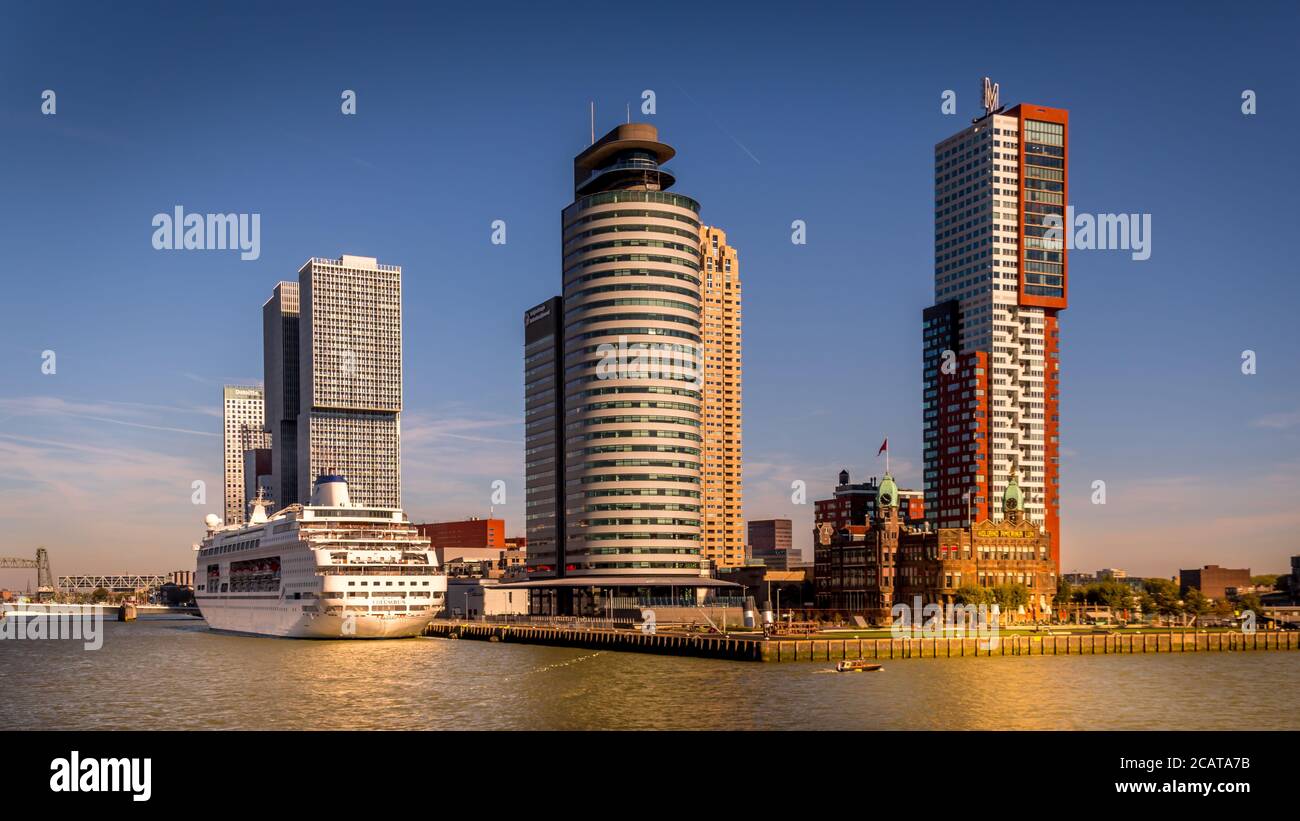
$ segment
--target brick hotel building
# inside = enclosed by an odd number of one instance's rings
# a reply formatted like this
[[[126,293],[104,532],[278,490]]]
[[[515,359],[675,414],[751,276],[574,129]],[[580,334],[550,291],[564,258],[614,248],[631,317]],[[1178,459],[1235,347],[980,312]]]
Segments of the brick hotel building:
[[[877,502],[863,522],[838,527],[828,520],[816,526],[814,544],[816,606],[823,610],[860,614],[877,624],[890,624],[894,605],[936,604],[943,607],[964,604],[963,588],[1019,589],[1023,602],[1005,607],[1004,614],[1011,621],[1040,621],[1049,618],[1057,583],[1056,565],[1050,555],[1051,535],[1024,514],[1024,496],[1013,475],[1005,478],[997,509],[999,519],[985,518],[950,528],[917,527],[903,520],[900,489],[887,473],[877,488]]]
[[[934,305],[924,311],[924,475],[926,516],[936,528],[954,528],[991,518],[1011,476],[1018,476],[1028,518],[1044,527],[1051,540],[1051,560],[1059,568],[1059,313],[1067,307],[1068,261],[1062,240],[1046,236],[1048,215],[1064,216],[1068,193],[1068,111],[1024,103],[1005,110],[986,92],[986,113],[935,147],[935,232]]]
[[[843,469],[839,474],[839,482],[831,499],[815,500],[814,536],[822,523],[828,523],[836,530],[852,525],[862,525],[876,516],[879,493],[879,483],[876,477],[872,477],[865,483],[851,483],[849,471]],[[899,488],[897,494],[901,518],[906,524],[919,525],[925,520],[924,495],[921,491]]]

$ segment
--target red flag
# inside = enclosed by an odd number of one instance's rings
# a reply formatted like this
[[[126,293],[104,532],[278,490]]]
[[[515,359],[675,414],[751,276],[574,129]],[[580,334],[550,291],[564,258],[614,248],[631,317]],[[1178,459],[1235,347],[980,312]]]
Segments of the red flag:
[[[882,453],[886,451],[888,447],[888,441],[887,436],[882,442],[882,443],[876,454],[877,457]]]

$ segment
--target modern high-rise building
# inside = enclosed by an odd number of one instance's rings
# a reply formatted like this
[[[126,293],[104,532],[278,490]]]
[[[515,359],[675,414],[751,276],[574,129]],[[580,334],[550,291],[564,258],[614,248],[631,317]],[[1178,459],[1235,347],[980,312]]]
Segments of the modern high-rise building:
[[[246,519],[244,470],[245,472],[245,451],[257,449],[265,444],[263,391],[260,387],[244,386],[224,386],[223,391],[223,459],[224,481],[224,521],[228,524],[243,523]]]
[[[563,298],[556,296],[524,313],[525,451],[525,526],[527,542],[527,567],[532,578],[561,578],[565,575],[564,430],[565,405],[564,400]]]
[[[703,515],[701,537],[701,554],[719,568],[744,566],[746,537],[744,529],[742,466],[742,345],[741,286],[738,255],[735,248],[727,244],[725,231],[714,227],[702,226],[700,236],[701,256],[704,268],[702,272],[704,378],[702,472]]]
[[[1052,560],[1059,565],[1059,313],[1067,306],[1067,257],[1059,230],[1053,233],[1049,217],[1064,218],[1068,194],[1068,111],[1023,103],[1007,110],[997,104],[997,87],[985,82],[985,114],[935,147],[935,305],[924,311],[924,447],[926,514],[938,527],[958,527],[992,517],[1011,477],[1018,477],[1028,517],[1050,533]]]
[[[247,436],[250,445],[257,445],[245,449],[243,473],[244,487],[243,501],[245,514],[250,517],[253,511],[251,504],[258,497],[273,501],[274,493],[271,445],[273,438],[269,431],[247,428]]]
[[[703,339],[701,227],[698,201],[668,191],[676,179],[663,165],[675,155],[651,125],[631,123],[618,126],[574,158],[575,201],[562,212],[563,295],[530,309],[525,316],[527,571],[533,585],[540,579],[555,590],[533,595],[573,595],[577,612],[591,605],[597,589],[666,596],[731,584],[710,579],[701,561]]]
[[[263,305],[263,331],[265,424],[273,440],[271,497],[278,507],[299,503],[298,486],[297,426],[300,388],[299,357],[300,310],[298,282],[285,282],[277,284],[270,299]]]
[[[786,569],[791,561],[797,561],[800,557],[793,553],[792,520],[784,518],[752,520],[747,523],[749,559],[762,561],[779,569]]]
[[[674,149],[659,141],[655,126],[627,123],[612,130],[574,158],[575,201],[562,212],[563,319],[565,428],[566,574],[583,576],[700,575],[701,330],[701,274],[699,202],[669,191],[676,177],[662,165],[675,155]]]
[[[313,480],[324,472],[346,476],[352,502],[383,507],[401,507],[400,430],[402,383],[401,266],[380,265],[375,258],[345,255],[338,259],[311,258],[299,271],[299,413],[297,425],[298,500],[309,499]]]

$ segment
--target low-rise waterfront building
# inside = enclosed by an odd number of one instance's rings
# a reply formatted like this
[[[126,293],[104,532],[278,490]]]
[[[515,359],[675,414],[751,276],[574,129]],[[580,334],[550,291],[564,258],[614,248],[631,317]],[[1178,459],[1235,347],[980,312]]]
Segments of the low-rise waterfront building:
[[[509,547],[504,551],[502,560],[507,574],[524,574],[526,563],[526,546]]]
[[[1180,569],[1180,595],[1186,595],[1190,589],[1198,589],[1206,598],[1219,599],[1226,597],[1228,587],[1248,587],[1251,583],[1251,576],[1249,568],[1238,569],[1224,568],[1217,565],[1207,565],[1197,569],[1185,570]]]
[[[420,535],[429,538],[433,547],[464,548],[488,548],[504,550],[510,546],[505,536],[505,523],[503,519],[472,517],[466,520],[424,523],[415,525]]]
[[[499,557],[478,558],[462,556],[453,556],[445,561],[438,561],[448,576],[498,578],[504,575]],[[461,553],[468,549],[460,549]]]
[[[528,614],[529,592],[525,590],[501,588],[499,579],[463,576],[448,578],[446,615],[455,618],[473,618]]]
[[[1300,605],[1300,555],[1290,557],[1291,574],[1279,576],[1274,584],[1275,590],[1262,596],[1263,603],[1277,606]]]
[[[1146,579],[1142,577],[1130,576],[1124,570],[1113,568],[1106,568],[1093,573],[1073,572],[1061,574],[1061,579],[1073,587],[1085,587],[1107,581],[1113,581],[1128,585],[1135,590],[1140,590],[1144,588]]]
[[[743,567],[719,569],[719,578],[741,586],[738,594],[752,596],[759,605],[768,602],[783,608],[800,608],[813,601],[813,567],[809,565],[787,568],[775,568],[769,565],[751,564]]]

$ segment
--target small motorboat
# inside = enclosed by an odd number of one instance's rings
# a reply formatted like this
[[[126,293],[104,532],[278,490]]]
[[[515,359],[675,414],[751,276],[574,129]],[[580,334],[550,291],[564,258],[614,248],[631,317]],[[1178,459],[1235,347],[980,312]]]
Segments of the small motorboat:
[[[875,672],[883,669],[883,665],[862,660],[842,660],[837,663],[836,672]]]

